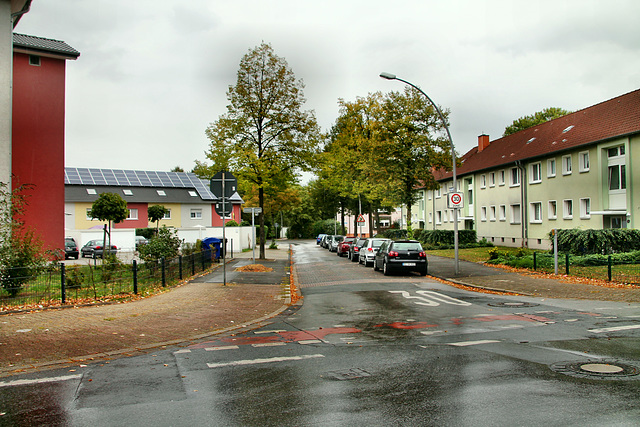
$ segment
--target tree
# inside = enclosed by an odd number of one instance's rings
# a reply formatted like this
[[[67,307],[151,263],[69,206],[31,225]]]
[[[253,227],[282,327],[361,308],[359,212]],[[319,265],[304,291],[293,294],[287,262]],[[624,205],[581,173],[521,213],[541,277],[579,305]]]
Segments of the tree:
[[[184,172],[184,169],[183,168],[179,166],[175,166],[175,167],[171,169],[171,172]]]
[[[520,131],[563,116],[572,113],[569,111],[555,107],[550,107],[537,112],[532,115],[524,116],[513,121],[511,125],[507,126],[502,136],[504,137]]]
[[[175,258],[178,254],[181,242],[174,230],[170,229],[163,225],[159,230],[156,236],[152,237],[148,243],[140,247],[140,257],[147,262],[158,260],[162,258],[168,259]]]
[[[124,221],[128,217],[129,213],[127,206],[127,202],[118,194],[106,192],[108,193],[101,193],[96,201],[92,205],[89,215],[101,221],[108,221],[108,232],[109,238],[108,245],[105,245],[108,253],[111,248],[111,226],[112,222],[117,223]]]
[[[438,186],[433,175],[433,169],[451,169],[451,157],[449,140],[443,133],[444,125],[432,104],[416,88],[406,87],[404,93],[392,92],[387,95],[383,103],[383,117],[381,134],[376,149],[372,150],[373,163],[378,166],[372,169],[378,173],[378,181],[386,183],[387,193],[386,201],[392,205],[402,204],[406,205],[408,230],[411,231],[411,207],[418,199],[417,186],[434,189]],[[448,111],[442,112],[446,119]]]
[[[212,160],[216,169],[233,171],[238,179],[254,183],[258,189],[259,207],[264,208],[265,192],[278,191],[295,181],[297,170],[308,170],[313,162],[319,141],[319,132],[314,113],[302,110],[305,99],[303,93],[304,84],[296,78],[285,59],[277,56],[269,44],[263,43],[247,53],[241,60],[235,86],[230,86],[227,93],[228,100],[227,113],[221,116],[207,128],[206,133],[212,143],[206,157]],[[264,212],[259,215],[260,233],[260,258],[265,258]]]
[[[149,221],[156,223],[156,234],[157,236],[160,220],[162,219],[170,212],[167,208],[161,205],[155,205],[148,208],[148,217]]]

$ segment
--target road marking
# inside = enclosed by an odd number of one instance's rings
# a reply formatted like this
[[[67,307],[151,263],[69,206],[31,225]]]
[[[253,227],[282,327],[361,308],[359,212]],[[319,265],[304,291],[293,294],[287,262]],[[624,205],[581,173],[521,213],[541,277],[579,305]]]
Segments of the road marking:
[[[304,345],[311,344],[315,344],[322,343],[322,341],[317,339],[312,339],[308,340],[302,340],[298,341],[298,343]]]
[[[297,361],[316,358],[324,358],[325,356],[321,354],[313,354],[311,355],[296,356],[284,357],[278,357],[258,359],[248,360],[242,360],[229,362],[213,363],[207,363],[208,368],[215,368],[233,366],[242,366],[258,364],[272,363],[290,361]]]
[[[612,332],[625,330],[640,329],[640,325],[625,325],[627,326],[622,326],[606,328],[594,329],[590,329],[589,332],[597,333],[608,332]]]
[[[277,334],[281,332],[285,332],[287,330],[266,330],[264,331],[255,331],[254,334]]]
[[[229,346],[223,346],[211,347],[205,348],[206,351],[210,351],[227,350],[233,350],[238,349],[240,348],[236,345],[231,345]]]
[[[178,354],[191,353],[191,350],[187,349],[181,349],[183,350],[179,350],[175,352],[174,353],[174,354]]]
[[[468,306],[472,305],[471,303],[459,300],[437,292],[431,291],[415,291],[422,296],[412,296],[409,292],[405,291],[388,291],[391,293],[396,293],[401,294],[404,298],[417,300],[419,301],[414,301],[415,304],[434,307],[438,306],[442,303],[445,304],[463,306]]]
[[[274,342],[272,343],[265,343],[251,344],[252,347],[256,347],[256,348],[260,347],[264,347],[283,346],[287,344],[283,342]]]
[[[5,387],[24,385],[39,384],[63,381],[77,379],[81,379],[82,374],[74,374],[76,375],[71,375],[55,377],[32,379],[15,380],[6,382],[0,382],[0,388]]]
[[[439,330],[435,330],[433,331],[420,331],[421,334],[426,335],[433,335],[439,333],[443,333],[446,331]]]
[[[498,340],[480,340],[476,341],[466,341],[462,342],[448,343],[449,345],[462,347],[465,346],[480,345],[484,344],[497,343],[501,342]]]

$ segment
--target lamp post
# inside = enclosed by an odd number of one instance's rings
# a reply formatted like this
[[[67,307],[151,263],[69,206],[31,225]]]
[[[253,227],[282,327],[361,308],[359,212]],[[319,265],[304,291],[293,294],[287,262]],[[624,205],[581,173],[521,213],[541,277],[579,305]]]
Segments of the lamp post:
[[[437,112],[445,127],[450,144],[452,163],[453,186],[454,192],[457,192],[456,156],[455,154],[455,150],[450,131],[444,116],[438,107],[426,93],[417,86],[390,73],[382,72],[380,75],[381,78],[389,80],[398,80],[414,88],[424,95]],[[458,209],[454,207],[454,268],[456,276],[459,272],[459,253],[458,230]]]

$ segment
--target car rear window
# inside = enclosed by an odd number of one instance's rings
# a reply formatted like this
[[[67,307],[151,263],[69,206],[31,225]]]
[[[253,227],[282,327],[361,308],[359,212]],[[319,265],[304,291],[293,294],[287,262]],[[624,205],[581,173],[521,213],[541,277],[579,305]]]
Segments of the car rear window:
[[[343,241],[344,237],[342,236],[335,236],[334,239],[339,242]]]
[[[393,249],[397,250],[418,251],[422,251],[422,247],[419,243],[407,242],[399,242],[393,244]]]
[[[373,241],[372,242],[372,247],[377,248],[379,248],[384,242],[384,240],[375,240]]]

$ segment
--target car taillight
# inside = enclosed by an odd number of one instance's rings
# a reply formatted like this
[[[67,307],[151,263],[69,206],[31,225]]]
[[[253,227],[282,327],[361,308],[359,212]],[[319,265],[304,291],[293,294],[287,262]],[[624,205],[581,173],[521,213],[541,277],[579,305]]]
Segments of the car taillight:
[[[117,246],[116,245],[112,245],[112,249],[117,249]]]
[[[425,252],[421,252],[418,254],[419,258],[426,258],[426,254]]]
[[[96,246],[96,249],[102,249],[102,246]]]
[[[394,251],[390,251],[388,255],[390,257],[397,257],[399,256],[398,252]]]
[[[354,249],[354,252],[359,252],[359,250],[360,248],[356,246],[352,249]]]
[[[373,252],[373,248],[369,248],[367,249],[369,252]]]

